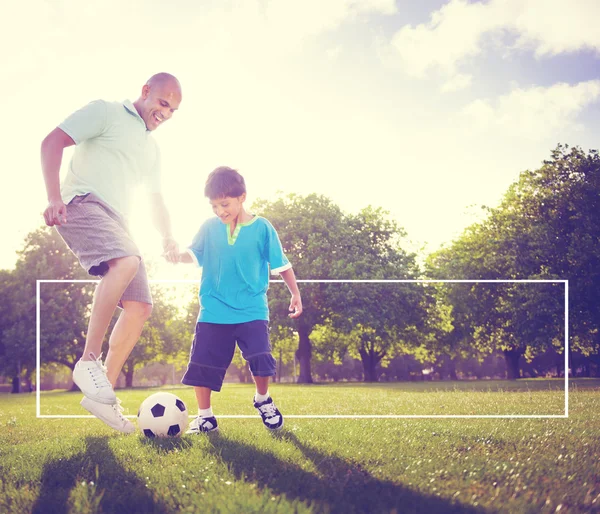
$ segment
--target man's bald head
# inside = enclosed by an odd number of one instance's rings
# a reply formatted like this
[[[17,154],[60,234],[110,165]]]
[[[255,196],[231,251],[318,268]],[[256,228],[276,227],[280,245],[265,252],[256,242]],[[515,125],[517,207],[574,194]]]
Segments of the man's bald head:
[[[177,110],[182,99],[181,85],[176,77],[168,73],[162,72],[151,76],[142,88],[142,92],[140,98],[133,104],[144,121],[148,130],[154,130],[171,117],[173,113]]]
[[[181,93],[181,86],[177,78],[170,74],[165,72],[161,72],[154,75],[150,77],[146,83],[150,87],[163,85],[167,84],[178,88]]]

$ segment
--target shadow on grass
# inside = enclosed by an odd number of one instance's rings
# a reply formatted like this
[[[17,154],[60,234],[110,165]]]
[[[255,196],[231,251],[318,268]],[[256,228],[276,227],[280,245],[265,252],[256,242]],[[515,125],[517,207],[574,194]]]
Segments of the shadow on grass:
[[[181,450],[191,448],[192,444],[189,440],[183,437],[166,437],[150,438],[142,436],[139,437],[141,445],[149,446],[158,451],[167,452],[167,453],[173,450]]]
[[[76,511],[96,511],[90,504],[100,503],[99,511],[107,513],[123,513],[166,514],[171,511],[152,495],[138,476],[125,470],[115,457],[108,443],[108,437],[87,437],[86,442],[86,451],[66,459],[48,460],[45,464],[42,472],[40,493],[37,501],[32,510],[34,514],[65,514],[72,509]],[[74,495],[76,504],[72,506],[70,498],[73,488],[81,487],[80,491],[75,490]],[[88,485],[92,480],[96,486],[81,485],[84,480]],[[96,476],[96,466],[98,470],[98,480]]]
[[[211,439],[211,451],[228,464],[229,468],[236,478],[254,482],[261,488],[268,488],[276,494],[284,495],[291,500],[296,499],[313,505],[317,512],[325,512],[349,514],[354,513],[366,513],[371,514],[396,512],[406,514],[431,514],[486,513],[485,509],[456,504],[437,497],[416,492],[400,484],[377,478],[357,464],[338,456],[324,453],[300,441],[293,433],[285,432],[273,434],[274,439],[287,441],[297,447],[313,464],[317,472],[308,471],[291,462],[281,460],[271,453],[263,452],[254,447],[227,438],[222,435]]]

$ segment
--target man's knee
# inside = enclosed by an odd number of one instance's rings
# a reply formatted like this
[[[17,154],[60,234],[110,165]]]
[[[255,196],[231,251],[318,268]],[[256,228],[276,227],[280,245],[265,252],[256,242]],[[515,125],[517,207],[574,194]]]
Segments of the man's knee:
[[[136,275],[140,265],[140,258],[136,256],[128,256],[120,258],[111,259],[108,263],[110,270],[129,277],[132,278]]]
[[[151,315],[153,306],[147,303],[135,301],[122,301],[123,309],[128,315],[133,316],[143,322],[145,322]]]

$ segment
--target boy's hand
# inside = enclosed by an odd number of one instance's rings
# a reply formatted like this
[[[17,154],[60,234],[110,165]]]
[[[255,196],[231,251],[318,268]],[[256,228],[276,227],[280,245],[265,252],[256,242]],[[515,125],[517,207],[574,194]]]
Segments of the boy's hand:
[[[301,314],[303,310],[302,301],[300,295],[292,295],[289,308],[290,313],[289,316],[291,318],[298,318]]]
[[[165,251],[162,255],[167,261],[172,263],[176,263],[180,262],[180,255],[178,249],[174,249],[174,250]]]

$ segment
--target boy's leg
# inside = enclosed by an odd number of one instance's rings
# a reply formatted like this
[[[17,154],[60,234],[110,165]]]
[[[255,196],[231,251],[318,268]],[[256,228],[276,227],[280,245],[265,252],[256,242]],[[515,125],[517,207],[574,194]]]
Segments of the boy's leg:
[[[227,368],[231,362],[235,349],[235,342],[232,325],[197,322],[187,370],[182,379],[182,383],[193,386],[195,391],[199,412],[198,416],[190,424],[187,434],[196,434],[218,430],[217,421],[212,411],[210,400],[212,391],[220,391]]]
[[[268,376],[264,377],[258,376],[253,376],[256,387],[256,393],[261,396],[268,396],[268,388],[270,377]]]
[[[276,374],[276,362],[271,353],[268,322],[263,320],[257,320],[246,323],[240,324],[237,334],[237,341],[243,356],[249,364],[256,386],[256,393],[253,400],[253,405],[258,411],[266,428],[273,430],[280,430],[283,426],[283,417],[268,393],[268,386],[270,377]]]
[[[202,410],[211,409],[211,404],[210,402],[212,390],[207,387],[200,387],[196,386],[194,389],[199,409]]]
[[[186,434],[194,434],[218,431],[218,423],[212,411],[210,400],[212,391],[209,387],[200,387],[196,386],[194,389],[199,409],[197,417],[192,421]]]
[[[268,392],[268,387],[269,377],[265,377],[253,376],[257,387],[257,391],[254,397],[253,405],[257,410],[262,419],[264,426],[270,430],[279,430],[283,428],[284,418],[271,397]]]

